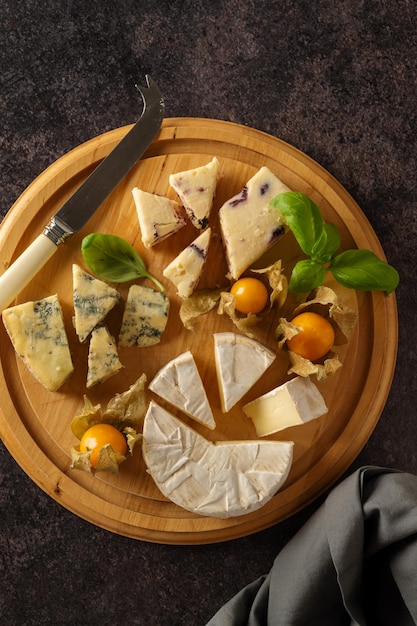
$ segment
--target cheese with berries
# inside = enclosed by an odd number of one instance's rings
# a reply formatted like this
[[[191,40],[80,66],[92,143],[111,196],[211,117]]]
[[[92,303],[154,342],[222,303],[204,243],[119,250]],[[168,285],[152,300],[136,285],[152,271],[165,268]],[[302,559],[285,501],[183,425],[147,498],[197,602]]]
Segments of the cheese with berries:
[[[132,193],[135,204],[141,232],[141,238],[145,247],[149,248],[165,239],[180,230],[186,223],[184,219],[179,213],[180,207],[179,203],[169,198],[159,195],[146,192],[136,187],[132,189]]]
[[[209,224],[209,219],[215,195],[219,171],[219,161],[215,156],[210,162],[205,165],[189,170],[171,174],[169,178],[169,183],[176,192],[182,203],[192,224],[199,229],[205,229]]]
[[[247,183],[239,193],[223,204],[219,211],[220,224],[230,275],[234,279],[238,279],[242,273],[264,254],[268,249],[286,230],[285,222],[283,217],[278,210],[270,205],[270,201],[278,194],[291,190],[266,167],[262,167]]]
[[[175,258],[169,264],[163,271],[163,275],[171,281],[177,288],[178,295],[183,298],[187,298],[195,289],[200,279],[206,260],[210,243],[211,235],[211,229],[207,228]]]

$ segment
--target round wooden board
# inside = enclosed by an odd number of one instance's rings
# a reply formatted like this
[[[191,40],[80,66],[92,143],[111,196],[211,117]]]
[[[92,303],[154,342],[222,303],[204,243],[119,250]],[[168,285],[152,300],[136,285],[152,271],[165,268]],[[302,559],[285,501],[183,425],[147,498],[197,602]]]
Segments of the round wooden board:
[[[266,528],[300,510],[333,484],[354,460],[367,441],[382,412],[392,380],[397,350],[397,317],[395,296],[339,290],[344,304],[358,311],[358,321],[351,342],[337,350],[344,365],[334,376],[318,384],[329,408],[328,414],[310,424],[280,432],[276,439],[295,441],[295,458],[287,483],[268,504],[255,513],[231,519],[208,518],[189,513],[163,498],[146,471],[139,448],[122,466],[119,476],[100,474],[95,477],[70,469],[70,447],[78,443],[70,431],[70,421],[82,404],[86,378],[88,343],[80,344],[72,327],[72,263],[84,265],[79,248],[84,235],[96,231],[118,234],[132,243],[143,257],[150,272],[161,278],[164,266],[199,233],[190,225],[149,251],[142,246],[131,189],[135,187],[176,198],[167,180],[171,173],[205,164],[215,155],[220,161],[221,174],[211,221],[214,233],[218,235],[217,211],[224,201],[233,196],[261,166],[266,165],[292,189],[304,192],[318,204],[326,220],[335,223],[341,231],[343,248],[368,248],[384,259],[383,250],[367,219],[347,192],[330,174],[304,154],[284,142],[259,131],[228,122],[194,118],[165,119],[160,134],[137,165],[98,210],[83,231],[69,239],[18,298],[15,303],[37,299],[57,293],[62,305],[76,372],[57,393],[48,392],[36,382],[15,353],[2,324],[0,328],[1,397],[0,422],[2,440],[25,472],[50,496],[77,515],[112,532],[151,542],[179,544],[201,544],[234,539]],[[178,315],[180,301],[171,285],[164,281],[171,303],[169,321],[161,343],[151,348],[120,348],[123,371],[87,393],[92,402],[105,405],[112,396],[127,389],[145,371],[149,381],[166,361],[188,349],[194,354],[212,406],[218,428],[213,431],[191,424],[207,438],[217,440],[257,438],[251,422],[241,411],[242,404],[288,379],[286,353],[279,353],[275,363],[230,414],[222,415],[214,367],[213,332],[237,330],[229,319],[214,312],[196,321],[195,333],[184,329]],[[0,258],[3,268],[12,262],[42,230],[50,218],[131,127],[123,127],[94,138],[57,160],[28,187],[6,217],[0,230]],[[228,285],[221,239],[215,235],[200,286]],[[290,298],[284,311],[269,313],[255,332],[256,339],[275,349],[273,334],[280,314],[290,318],[294,303]],[[280,257],[289,272],[300,252],[290,234],[281,239],[264,262]],[[107,319],[109,330],[117,337],[128,285],[120,286],[122,301]]]

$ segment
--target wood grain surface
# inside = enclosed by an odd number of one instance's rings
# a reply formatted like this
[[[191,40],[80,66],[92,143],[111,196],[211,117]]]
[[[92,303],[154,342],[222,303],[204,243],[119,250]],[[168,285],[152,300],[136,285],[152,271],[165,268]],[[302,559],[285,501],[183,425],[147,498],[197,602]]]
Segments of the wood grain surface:
[[[70,431],[70,421],[82,404],[86,388],[88,342],[80,345],[72,326],[73,305],[71,267],[74,262],[84,266],[80,251],[81,238],[91,232],[105,232],[119,235],[133,244],[146,261],[149,271],[159,277],[167,263],[199,233],[189,224],[172,237],[150,249],[143,248],[131,188],[135,187],[176,198],[167,181],[171,173],[207,163],[214,155],[219,159],[221,175],[211,220],[214,236],[200,287],[227,286],[226,267],[217,218],[218,208],[239,190],[261,166],[266,165],[292,189],[304,192],[318,204],[326,220],[334,223],[341,231],[343,248],[366,248],[385,258],[373,229],[350,195],[330,174],[304,154],[284,142],[259,131],[228,122],[198,118],[166,118],[159,135],[138,164],[108,198],[83,230],[65,243],[15,302],[33,300],[57,293],[62,305],[76,372],[58,392],[50,393],[37,383],[15,353],[2,324],[0,328],[0,433],[7,448],[26,473],[51,497],[81,517],[110,531],[142,540],[161,543],[200,544],[228,540],[259,531],[295,513],[332,485],[354,460],[370,436],[382,412],[392,380],[397,348],[397,317],[395,296],[337,289],[344,304],[358,311],[358,322],[349,344],[336,349],[344,366],[331,378],[317,384],[329,408],[328,414],[305,426],[292,428],[269,438],[295,441],[294,463],[286,484],[267,505],[255,513],[231,519],[208,518],[186,512],[163,497],[147,473],[139,448],[122,466],[118,476],[101,473],[95,477],[70,469],[70,447],[78,443]],[[169,282],[163,279],[171,304],[168,324],[160,344],[146,348],[119,348],[119,355],[124,367],[122,372],[86,393],[93,403],[105,404],[113,395],[126,390],[144,371],[149,381],[168,360],[188,349],[193,353],[205,385],[218,427],[212,432],[183,416],[180,417],[209,439],[218,440],[257,438],[252,422],[243,415],[241,405],[287,380],[288,359],[285,353],[278,352],[276,361],[244,399],[226,415],[222,413],[214,368],[213,333],[236,329],[230,320],[213,312],[196,321],[194,332],[184,329],[178,315],[180,301]],[[104,134],[74,149],[52,165],[25,190],[5,219],[0,230],[0,264],[6,268],[43,229],[49,219],[129,129],[130,125]],[[276,350],[274,332],[279,316],[290,317],[295,303],[290,297],[283,311],[267,313],[253,334],[261,342]],[[258,265],[281,257],[287,274],[299,256],[299,250],[290,233],[282,238]],[[121,304],[108,316],[107,325],[117,338],[128,285],[121,285]]]

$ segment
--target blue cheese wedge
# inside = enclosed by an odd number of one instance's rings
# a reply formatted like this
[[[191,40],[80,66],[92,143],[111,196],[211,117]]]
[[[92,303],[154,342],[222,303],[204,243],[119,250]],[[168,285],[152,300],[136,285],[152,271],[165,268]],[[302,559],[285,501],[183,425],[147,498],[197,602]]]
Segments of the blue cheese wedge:
[[[28,302],[3,310],[2,316],[5,327],[16,352],[36,379],[50,391],[57,391],[69,377],[74,370],[65,329],[61,305],[56,294],[40,300]]]
[[[171,174],[169,178],[169,183],[178,195],[185,209],[190,220],[195,227],[199,229],[205,229],[209,223],[209,219],[215,195],[217,182],[219,171],[219,161],[215,156],[208,164],[189,170]]]
[[[119,346],[124,347],[130,347],[136,344],[141,347],[150,346],[159,343],[166,326],[168,320],[169,308],[169,300],[165,293],[159,292],[152,288],[135,284],[130,287],[127,298],[123,315],[119,336]]]
[[[171,281],[177,288],[178,295],[183,298],[187,298],[195,289],[200,279],[207,256],[211,237],[211,229],[207,228],[172,261],[163,271],[163,275]]]
[[[240,192],[225,203],[219,210],[219,214],[222,237],[231,278],[238,279],[244,271],[248,268],[267,251],[270,246],[285,232],[285,225],[283,216],[268,203],[278,194],[291,190],[266,167],[262,167],[247,183]]]
[[[120,300],[120,295],[118,291],[104,282],[92,276],[76,264],[73,264],[72,268],[73,276],[73,293],[74,313],[73,322],[75,330],[79,338],[80,342],[84,342],[92,330],[105,319],[107,315]]]
[[[293,426],[301,425],[318,418],[325,414],[328,410],[322,395],[314,383],[307,377],[296,377],[242,407],[244,412],[252,420],[259,437],[267,436]]]
[[[179,213],[180,207],[179,203],[169,198],[147,192],[136,187],[132,189],[132,193],[136,208],[139,223],[141,231],[141,238],[145,247],[149,248],[162,241],[176,232],[183,227],[186,223],[185,219]]]
[[[111,335],[106,327],[102,326],[94,329],[91,334],[88,358],[88,369],[86,387],[90,388],[99,383],[103,382],[121,370],[123,366],[119,359],[117,349],[114,338]]]
[[[149,385],[149,389],[174,406],[178,408],[195,420],[210,429],[214,429],[216,425],[198,369],[191,351],[187,351],[168,362],[156,375]]]
[[[200,515],[222,518],[236,517],[258,510],[270,500],[284,484],[291,469],[293,456],[293,441],[281,442],[268,440],[211,442],[183,423],[157,404],[151,400],[144,422],[143,435],[143,456],[149,472],[163,495],[182,508]]]
[[[215,362],[222,409],[224,413],[228,412],[253,386],[275,360],[276,356],[270,349],[258,342],[244,335],[240,335],[230,332],[214,333],[214,340]]]

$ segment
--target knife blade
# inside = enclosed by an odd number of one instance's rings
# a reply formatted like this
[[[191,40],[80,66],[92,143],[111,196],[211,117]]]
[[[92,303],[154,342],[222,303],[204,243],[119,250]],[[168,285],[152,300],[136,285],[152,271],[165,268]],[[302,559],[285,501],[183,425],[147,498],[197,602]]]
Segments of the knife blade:
[[[0,312],[10,303],[31,280],[54,254],[59,246],[85,225],[106,198],[139,160],[160,130],[164,114],[164,97],[150,75],[146,75],[147,87],[136,86],[143,98],[143,108],[142,115],[133,127],[55,214],[42,232],[0,277]]]

